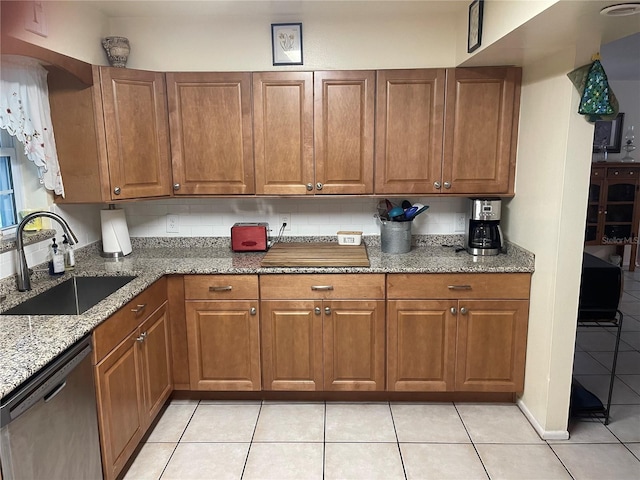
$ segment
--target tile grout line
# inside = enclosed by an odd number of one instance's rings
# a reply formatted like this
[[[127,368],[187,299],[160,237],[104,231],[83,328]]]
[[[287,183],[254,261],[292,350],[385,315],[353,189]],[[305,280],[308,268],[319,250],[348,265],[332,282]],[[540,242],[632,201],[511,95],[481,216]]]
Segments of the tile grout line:
[[[171,453],[158,478],[158,480],[161,480],[166,470],[178,447],[182,441],[182,439],[198,408],[200,404],[200,399],[197,404],[189,418],[182,432]],[[167,407],[171,405],[168,404]]]
[[[484,471],[488,479],[492,479],[479,453],[475,443],[472,438],[464,421],[459,411],[455,402],[452,402],[453,407],[458,415],[459,419],[463,426],[471,444],[477,456],[480,461]]]
[[[401,462],[402,467],[405,480],[407,480],[407,476],[406,469],[398,436],[397,427],[396,429],[395,421],[392,408],[391,409],[391,404],[389,401],[388,405],[391,418],[395,436],[396,438],[396,443]]]
[[[241,480],[244,476],[249,457],[257,428],[258,423],[260,419],[261,412],[264,402],[265,401],[261,401],[259,406],[258,415],[257,415],[254,427],[245,459],[243,467],[240,478]]]

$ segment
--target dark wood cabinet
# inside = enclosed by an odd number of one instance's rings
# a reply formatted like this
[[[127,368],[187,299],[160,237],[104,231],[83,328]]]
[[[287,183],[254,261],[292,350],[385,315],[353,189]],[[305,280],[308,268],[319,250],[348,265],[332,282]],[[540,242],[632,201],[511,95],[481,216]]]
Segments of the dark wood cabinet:
[[[585,232],[585,245],[612,245],[620,248],[630,244],[631,252],[630,271],[634,271],[638,245],[638,232],[640,224],[640,167],[619,162],[612,163],[594,163],[592,167],[587,210],[587,216]]]

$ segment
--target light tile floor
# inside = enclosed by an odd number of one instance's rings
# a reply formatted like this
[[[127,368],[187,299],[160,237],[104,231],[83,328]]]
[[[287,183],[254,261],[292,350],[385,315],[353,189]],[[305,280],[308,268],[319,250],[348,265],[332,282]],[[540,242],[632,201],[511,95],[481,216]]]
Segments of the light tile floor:
[[[515,404],[427,403],[316,403],[171,401],[126,473],[123,479],[180,480],[203,479],[283,480],[290,479],[390,480],[399,479],[559,479],[636,480],[640,478],[640,272],[625,274],[625,294],[619,307],[625,314],[610,424],[606,427],[600,420],[571,420],[569,441],[546,441],[540,439]],[[574,373],[583,385],[606,400],[613,347],[614,329],[578,329]]]

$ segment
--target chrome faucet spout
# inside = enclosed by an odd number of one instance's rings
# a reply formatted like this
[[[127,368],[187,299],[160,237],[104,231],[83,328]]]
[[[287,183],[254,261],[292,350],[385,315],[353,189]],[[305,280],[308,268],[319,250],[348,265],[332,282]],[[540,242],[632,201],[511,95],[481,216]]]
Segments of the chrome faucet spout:
[[[78,240],[66,221],[59,215],[51,212],[41,211],[37,211],[29,214],[24,217],[16,229],[16,246],[18,255],[17,276],[17,285],[18,291],[24,291],[31,290],[31,285],[30,276],[25,254],[24,247],[23,234],[25,225],[34,218],[45,217],[55,220],[60,224],[67,237],[69,244],[77,244]]]

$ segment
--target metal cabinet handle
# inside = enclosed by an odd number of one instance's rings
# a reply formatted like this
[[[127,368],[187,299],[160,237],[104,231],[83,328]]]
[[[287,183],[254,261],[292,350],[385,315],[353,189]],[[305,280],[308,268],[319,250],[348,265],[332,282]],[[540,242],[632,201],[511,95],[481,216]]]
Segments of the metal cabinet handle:
[[[469,285],[448,285],[447,289],[448,288],[450,290],[471,290],[473,286]]]
[[[136,341],[141,342],[143,342],[146,338],[148,335],[148,333],[146,332],[142,332],[136,339]]]
[[[451,307],[450,310],[451,314],[456,315],[457,313],[457,309],[455,307]]]
[[[255,316],[257,313],[257,309],[255,307],[251,307],[249,313],[251,314],[249,315]]]
[[[440,189],[441,187],[441,186],[440,182],[436,182],[438,181],[434,182],[434,186],[436,189]]]
[[[121,188],[119,187],[115,187],[114,190],[114,194],[116,195],[120,195],[121,191]]]
[[[209,290],[210,292],[214,292],[231,291],[233,287],[230,285],[226,285],[228,286],[209,286]]]
[[[451,183],[449,182],[444,182],[444,185],[445,189],[450,189],[451,187]]]
[[[148,304],[140,304],[135,308],[131,309],[131,312],[135,313],[136,315],[143,312],[145,309],[147,305]]]
[[[313,184],[311,183],[307,183],[306,186],[307,191],[312,191],[313,189]]]
[[[460,309],[460,313],[463,315],[465,315],[469,312],[468,311],[465,307],[461,307]]]
[[[315,307],[314,310],[314,312],[316,315],[320,315],[321,314],[321,310],[320,307]]]
[[[316,185],[317,190],[322,190],[323,188],[323,184],[319,182]]]
[[[324,312],[325,310],[325,315],[331,315],[331,311],[330,307],[325,307]]]
[[[179,183],[175,183],[173,186],[173,190],[176,191],[178,191],[180,189],[181,185]]]
[[[614,175],[619,175],[619,171],[615,170],[617,171],[614,171]]]
[[[311,290],[316,291],[331,291],[334,289],[332,285],[313,285],[315,286],[311,286]]]

